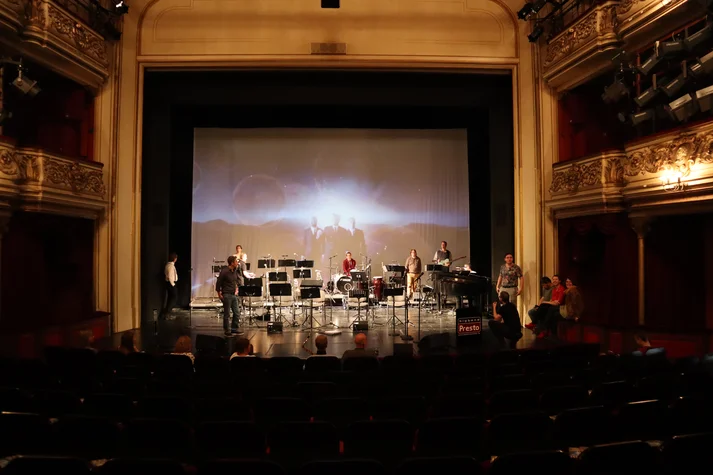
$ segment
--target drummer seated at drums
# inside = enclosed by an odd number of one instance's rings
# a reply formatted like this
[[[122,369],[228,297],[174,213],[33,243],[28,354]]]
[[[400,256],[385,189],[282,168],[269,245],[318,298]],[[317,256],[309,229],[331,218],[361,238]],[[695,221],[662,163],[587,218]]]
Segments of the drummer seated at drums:
[[[343,272],[346,276],[349,276],[351,270],[356,268],[356,262],[352,257],[352,256],[351,252],[347,251],[346,253],[346,257],[343,262],[342,264],[342,268]]]

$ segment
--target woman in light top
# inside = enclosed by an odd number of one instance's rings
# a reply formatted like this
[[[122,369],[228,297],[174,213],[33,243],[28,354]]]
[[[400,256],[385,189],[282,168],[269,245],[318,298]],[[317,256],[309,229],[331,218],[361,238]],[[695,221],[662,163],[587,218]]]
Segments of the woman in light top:
[[[237,245],[236,248],[236,253],[233,255],[239,260],[245,262],[247,262],[247,254],[243,252],[243,249],[241,245]]]

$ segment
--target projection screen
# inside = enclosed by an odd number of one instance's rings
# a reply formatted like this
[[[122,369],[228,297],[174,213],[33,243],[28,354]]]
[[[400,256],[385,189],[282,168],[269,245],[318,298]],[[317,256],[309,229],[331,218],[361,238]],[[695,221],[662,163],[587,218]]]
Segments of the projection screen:
[[[382,263],[404,263],[412,248],[416,249],[424,265],[431,262],[443,239],[455,258],[470,255],[467,138],[465,129],[431,130],[363,129],[195,129],[194,140],[192,231],[192,298],[215,296],[212,260],[224,261],[241,245],[256,277],[265,274],[256,261],[264,256],[313,259],[325,284],[332,273],[339,272],[346,251],[350,251],[360,268],[372,262],[371,275],[382,275]],[[469,262],[467,256],[455,265]]]

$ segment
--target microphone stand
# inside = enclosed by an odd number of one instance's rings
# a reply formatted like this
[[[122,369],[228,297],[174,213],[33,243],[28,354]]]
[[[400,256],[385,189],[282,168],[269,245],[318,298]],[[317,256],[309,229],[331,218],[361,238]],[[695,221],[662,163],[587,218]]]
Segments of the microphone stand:
[[[333,321],[333,313],[334,299],[333,295],[334,291],[334,287],[330,293],[330,305],[329,322],[323,326],[332,326],[336,328],[340,328]],[[332,268],[332,259],[337,256],[329,256],[329,275],[330,275],[328,284],[333,281]]]
[[[405,341],[413,340],[412,336],[408,334],[409,316],[408,318],[409,295],[409,291],[408,287],[404,287],[405,291],[405,307],[404,305],[405,312],[404,331],[402,335],[401,334],[401,339]]]

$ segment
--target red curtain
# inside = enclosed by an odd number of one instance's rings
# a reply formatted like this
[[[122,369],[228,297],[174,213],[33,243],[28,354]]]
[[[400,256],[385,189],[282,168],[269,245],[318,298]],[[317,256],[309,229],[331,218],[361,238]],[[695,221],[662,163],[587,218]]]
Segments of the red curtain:
[[[650,232],[646,238],[646,257],[645,261],[646,283],[645,301],[646,305],[646,323],[647,327],[668,331],[693,331],[707,328],[706,305],[713,297],[713,278],[706,264],[707,248],[713,246],[713,215],[709,214],[661,217],[652,223]]]
[[[637,253],[637,238],[625,214],[609,214],[559,220],[558,224],[559,238],[559,273],[562,280],[570,277],[582,292],[585,307],[584,320],[589,323],[617,326],[631,326],[637,323],[638,280]]]
[[[0,327],[4,331],[19,331],[38,330],[49,326],[71,324],[94,316],[93,289],[93,254],[94,224],[91,220],[61,216],[21,212],[13,215],[2,241],[0,296]]]

